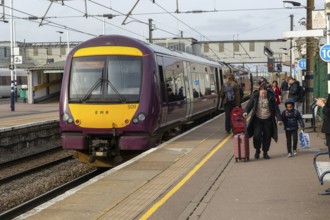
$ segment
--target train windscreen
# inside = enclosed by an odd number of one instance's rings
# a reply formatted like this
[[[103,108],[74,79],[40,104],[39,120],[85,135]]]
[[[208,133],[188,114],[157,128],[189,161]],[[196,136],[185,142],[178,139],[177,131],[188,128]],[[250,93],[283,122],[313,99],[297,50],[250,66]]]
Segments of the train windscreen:
[[[70,102],[112,102],[116,103],[133,102],[138,102],[139,99],[142,75],[142,58],[133,56],[94,56],[92,57],[78,57],[73,59],[71,70],[69,90],[69,96]]]

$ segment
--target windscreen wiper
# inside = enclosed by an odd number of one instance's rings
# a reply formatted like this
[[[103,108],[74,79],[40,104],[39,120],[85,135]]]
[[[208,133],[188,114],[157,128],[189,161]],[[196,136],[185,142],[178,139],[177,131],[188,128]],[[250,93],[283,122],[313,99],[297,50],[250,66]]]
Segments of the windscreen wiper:
[[[86,94],[81,100],[81,102],[84,102],[88,99],[92,92],[100,86],[102,81],[102,78],[101,78],[97,80],[94,84],[89,90]]]
[[[117,95],[118,95],[121,102],[122,103],[126,103],[126,98],[121,95],[117,89],[115,87],[110,81],[111,80],[105,79],[100,79],[103,81],[107,82],[107,83]]]

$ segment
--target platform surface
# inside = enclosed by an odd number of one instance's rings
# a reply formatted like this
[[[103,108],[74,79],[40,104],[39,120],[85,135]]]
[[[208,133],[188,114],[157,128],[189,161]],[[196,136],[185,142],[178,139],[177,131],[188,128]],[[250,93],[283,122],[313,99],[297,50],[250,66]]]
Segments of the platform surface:
[[[300,149],[297,156],[288,159],[286,149],[286,140],[283,128],[279,126],[279,140],[276,144],[273,140],[269,153],[271,159],[265,161],[262,157],[258,160],[254,159],[254,149],[250,138],[250,162],[235,162],[233,155],[233,136],[225,132],[223,114],[214,119],[164,144],[145,153],[137,158],[109,171],[87,183],[64,194],[42,205],[17,218],[20,219],[155,219],[238,219],[250,220],[307,219],[330,219],[330,196],[322,196],[317,194],[330,187],[329,181],[321,186],[318,181],[313,164],[313,154],[327,149],[324,143],[324,134],[320,133],[320,127],[315,133],[310,129],[305,129],[310,135],[312,148]],[[10,112],[10,105],[0,104],[0,126],[19,126],[29,120],[33,123],[44,120],[58,120],[58,103],[37,104],[17,103],[15,112]]]

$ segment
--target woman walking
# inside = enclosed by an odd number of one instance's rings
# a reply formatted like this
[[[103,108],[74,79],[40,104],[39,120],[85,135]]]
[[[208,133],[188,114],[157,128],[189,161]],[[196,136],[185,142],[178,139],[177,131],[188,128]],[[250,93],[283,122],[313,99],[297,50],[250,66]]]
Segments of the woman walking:
[[[247,127],[248,136],[253,138],[253,144],[256,151],[255,154],[255,159],[259,159],[260,154],[262,149],[264,159],[270,159],[268,153],[270,146],[272,137],[277,143],[278,137],[278,132],[276,120],[277,118],[278,123],[282,124],[281,114],[273,92],[268,90],[266,84],[262,83],[258,91],[254,93],[245,108],[243,116],[246,117],[248,113],[252,111],[251,119]]]

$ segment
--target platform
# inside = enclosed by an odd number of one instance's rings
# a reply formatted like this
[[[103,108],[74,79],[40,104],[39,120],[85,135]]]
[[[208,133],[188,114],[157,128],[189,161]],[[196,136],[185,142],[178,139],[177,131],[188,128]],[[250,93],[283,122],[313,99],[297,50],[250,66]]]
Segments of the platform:
[[[31,104],[19,102],[15,103],[15,111],[11,111],[10,103],[2,101],[0,104],[0,129],[8,128],[28,124],[39,122],[54,120],[59,120],[59,102],[54,102],[42,104]]]
[[[329,205],[330,197],[317,194],[330,186],[326,184],[322,186],[318,182],[312,161],[315,153],[326,150],[324,143],[324,134],[317,132],[310,132],[312,147],[308,149],[300,150],[297,157],[287,158],[285,136],[283,127],[279,127],[279,143],[272,142],[269,153],[271,160],[260,159],[256,161],[253,157],[254,151],[251,138],[250,145],[251,158],[249,162],[236,162],[233,158],[233,137],[225,132],[223,114],[214,119],[156,148],[149,150],[137,158],[115,168],[79,187],[69,191],[19,217],[18,219],[155,219],[239,219],[250,220],[306,219],[329,219],[330,213]]]

